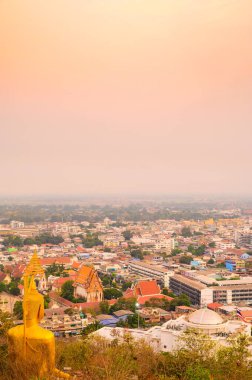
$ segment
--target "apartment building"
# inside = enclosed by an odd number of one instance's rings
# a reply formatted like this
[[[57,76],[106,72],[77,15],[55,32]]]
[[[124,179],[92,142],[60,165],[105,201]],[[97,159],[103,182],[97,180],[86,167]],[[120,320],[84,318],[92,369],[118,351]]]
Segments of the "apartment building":
[[[155,249],[158,250],[162,250],[162,249],[170,253],[175,247],[175,240],[172,238],[168,239],[164,239],[158,240],[155,244]]]
[[[252,277],[245,277],[241,279],[233,280],[217,281],[207,278],[207,276],[200,276],[197,278],[190,278],[183,275],[176,274],[170,278],[170,288],[177,296],[183,293],[188,296],[193,304],[203,307],[210,303],[215,302],[226,304],[240,304],[238,303],[252,304]]]
[[[24,228],[24,222],[16,221],[11,221],[10,223],[10,227],[13,229]]]
[[[129,271],[138,275],[141,277],[151,279],[155,279],[161,281],[164,285],[165,287],[169,287],[170,277],[173,276],[174,272],[163,267],[140,262],[135,262],[131,261],[133,262],[129,262]]]
[[[244,247],[250,249],[252,249],[252,233],[250,232],[236,232],[235,234],[235,238],[236,244],[240,247]]]

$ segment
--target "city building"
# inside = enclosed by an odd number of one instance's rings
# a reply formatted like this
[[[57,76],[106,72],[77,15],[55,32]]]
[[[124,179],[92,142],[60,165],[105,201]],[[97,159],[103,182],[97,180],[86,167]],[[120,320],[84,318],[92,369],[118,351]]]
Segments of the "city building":
[[[170,278],[174,273],[174,272],[163,267],[155,265],[151,265],[146,263],[133,261],[129,261],[129,271],[147,279],[147,278],[151,279],[155,279],[161,281],[165,287],[169,288],[169,284]]]
[[[158,351],[170,352],[179,347],[178,345],[182,334],[187,330],[191,330],[192,329],[208,335],[218,345],[227,345],[229,337],[236,333],[242,333],[249,337],[251,334],[251,325],[241,320],[225,320],[217,313],[211,310],[204,308],[195,311],[189,314],[185,314],[174,320],[170,320],[161,326],[156,326],[152,327],[148,330],[116,328],[104,327],[93,333],[93,335],[100,336],[112,341],[115,339],[123,339],[125,333],[130,334],[134,340],[144,340]]]
[[[138,304],[143,306],[146,302],[151,300],[152,298],[167,299],[167,301],[170,301],[174,298],[162,294],[159,286],[156,281],[157,280],[141,280],[125,291],[124,296],[126,298],[132,298],[132,297],[136,298]]]
[[[194,305],[205,306],[210,303],[217,302],[224,304],[236,304],[243,303],[248,304],[252,303],[252,277],[244,277],[242,278],[225,280],[225,279],[220,280],[202,275],[193,278],[181,274],[177,274],[170,278],[170,289],[177,295],[186,294]]]
[[[74,295],[76,298],[81,297],[85,298],[87,302],[99,302],[103,300],[103,288],[100,280],[96,271],[93,267],[89,266],[82,265],[77,273],[76,279],[73,285],[75,289],[74,290]]]

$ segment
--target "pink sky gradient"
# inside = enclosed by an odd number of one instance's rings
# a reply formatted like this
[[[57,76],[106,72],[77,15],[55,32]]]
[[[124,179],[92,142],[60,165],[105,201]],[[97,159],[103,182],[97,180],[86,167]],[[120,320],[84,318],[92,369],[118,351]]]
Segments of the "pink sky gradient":
[[[252,0],[35,0],[0,0],[0,167],[1,179],[0,194],[86,194],[109,193],[239,193],[250,194],[252,190],[251,162],[252,132]]]

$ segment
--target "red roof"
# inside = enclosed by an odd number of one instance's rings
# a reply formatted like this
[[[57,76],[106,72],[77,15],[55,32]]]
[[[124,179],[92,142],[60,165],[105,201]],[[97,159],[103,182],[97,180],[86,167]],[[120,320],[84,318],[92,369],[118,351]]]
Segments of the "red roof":
[[[209,304],[208,303],[207,308],[214,311],[215,310],[223,306],[223,304],[216,302],[214,302]]]
[[[136,286],[137,293],[142,296],[148,295],[159,294],[160,294],[160,288],[157,283],[156,280],[152,280],[148,281],[139,281],[137,285]]]
[[[79,252],[85,252],[85,249],[83,247],[79,246],[75,249]]]
[[[242,316],[245,320],[248,319],[250,321],[252,318],[252,310],[240,310],[240,312]]]
[[[56,264],[70,264],[71,260],[69,257],[59,257],[55,258],[44,258],[40,260],[41,262],[42,267],[44,265],[51,265],[55,263]]]
[[[124,295],[123,293],[124,298],[130,298],[135,297],[134,290],[135,289],[132,289],[128,288],[124,293]]]
[[[76,277],[76,275],[72,276],[66,277],[61,277],[57,279],[53,282],[53,286],[62,286],[65,282],[70,281],[74,281]]]
[[[134,287],[133,289],[129,288],[125,291],[124,296],[126,298],[138,297],[145,296],[152,296],[161,295],[160,287],[159,286],[156,281],[157,280],[140,280]]]
[[[74,269],[78,269],[80,267],[81,263],[75,261],[75,262],[72,263],[72,268]]]

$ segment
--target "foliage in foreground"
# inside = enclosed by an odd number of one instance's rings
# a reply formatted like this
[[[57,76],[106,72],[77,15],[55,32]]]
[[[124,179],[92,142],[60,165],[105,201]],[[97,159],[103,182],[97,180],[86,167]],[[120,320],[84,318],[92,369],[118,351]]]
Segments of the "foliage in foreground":
[[[71,367],[73,371],[81,371],[84,380],[184,380],[231,380],[252,379],[252,368],[248,348],[248,339],[241,335],[232,339],[226,347],[217,348],[215,343],[207,336],[191,331],[183,334],[178,349],[170,353],[157,353],[148,345],[142,341],[136,343],[127,333],[120,341],[116,334],[112,343],[97,337],[87,337],[73,341],[57,341],[57,368]],[[0,380],[25,380],[19,372],[9,364],[5,343],[0,348],[1,359],[0,368]]]

